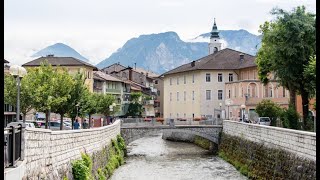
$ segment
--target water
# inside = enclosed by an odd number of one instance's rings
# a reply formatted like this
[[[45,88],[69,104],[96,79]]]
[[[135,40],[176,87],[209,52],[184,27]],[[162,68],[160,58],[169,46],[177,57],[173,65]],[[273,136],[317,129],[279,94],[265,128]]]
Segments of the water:
[[[162,139],[162,134],[151,136],[139,139],[133,142],[128,145],[128,156],[126,159],[126,164],[123,165],[116,170],[111,178],[113,180],[204,180],[213,179],[217,180],[228,179],[248,179],[242,175],[231,165],[220,158],[209,154],[208,151],[190,143],[176,142],[167,141]]]

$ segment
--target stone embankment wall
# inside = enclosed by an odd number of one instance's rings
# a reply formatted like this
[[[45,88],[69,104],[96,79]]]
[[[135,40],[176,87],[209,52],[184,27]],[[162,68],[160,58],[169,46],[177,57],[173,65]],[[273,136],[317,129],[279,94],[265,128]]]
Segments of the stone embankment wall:
[[[236,122],[225,120],[223,126],[223,131],[219,148],[219,156],[232,164],[242,173],[246,175],[251,179],[316,179],[316,134],[311,132],[300,131],[282,128]]]
[[[71,163],[73,160],[81,158],[81,152],[85,152],[91,154],[100,151],[111,143],[111,139],[115,139],[118,134],[120,134],[120,121],[117,121],[111,125],[103,127],[91,129],[78,130],[53,131],[45,129],[26,129],[25,136],[25,157],[26,165],[24,179],[61,179],[65,176],[70,178],[71,168]]]
[[[258,125],[256,124],[251,124],[225,120],[223,126],[223,133],[234,136],[242,137],[248,140],[259,143],[263,143],[268,146],[276,148],[280,148],[287,151],[291,152],[299,156],[307,158],[316,161],[316,133],[289,129],[276,127]]]

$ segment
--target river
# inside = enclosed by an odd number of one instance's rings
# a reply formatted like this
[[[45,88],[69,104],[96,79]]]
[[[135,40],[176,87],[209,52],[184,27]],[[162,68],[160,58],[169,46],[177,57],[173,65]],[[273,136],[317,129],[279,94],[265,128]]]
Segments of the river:
[[[213,179],[217,180],[228,179],[248,179],[242,175],[230,164],[218,157],[208,153],[208,151],[190,143],[166,141],[162,139],[162,134],[158,134],[151,136],[142,138],[132,142],[128,146],[128,156],[126,159],[126,163],[117,169],[111,177],[112,180],[194,180],[204,180]]]

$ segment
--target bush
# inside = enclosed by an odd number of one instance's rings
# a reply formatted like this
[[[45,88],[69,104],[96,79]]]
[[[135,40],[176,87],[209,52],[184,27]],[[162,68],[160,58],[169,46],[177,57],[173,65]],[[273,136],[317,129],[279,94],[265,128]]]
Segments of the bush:
[[[300,129],[299,120],[300,116],[295,109],[295,107],[291,105],[290,104],[288,109],[283,111],[281,115],[281,118],[283,125],[284,128],[296,129]]]
[[[74,179],[79,180],[88,180],[90,176],[90,172],[88,167],[86,166],[85,162],[81,159],[82,160],[77,160],[72,163],[72,171]]]
[[[99,175],[97,175],[99,180],[106,180],[107,179],[104,172],[100,169],[102,168],[100,168],[97,170],[97,174]]]
[[[259,115],[261,117],[269,117],[271,120],[271,126],[276,126],[276,120],[281,114],[282,109],[281,108],[279,105],[268,99],[267,100],[263,99],[256,107],[256,111]]]

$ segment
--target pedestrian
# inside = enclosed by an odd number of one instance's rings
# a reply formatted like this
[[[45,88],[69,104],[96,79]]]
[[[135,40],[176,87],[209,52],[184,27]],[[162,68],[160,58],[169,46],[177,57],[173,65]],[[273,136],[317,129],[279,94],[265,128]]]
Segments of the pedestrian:
[[[77,118],[74,123],[74,129],[79,129],[80,127],[80,125]]]
[[[83,124],[82,122],[83,129],[88,129],[88,124],[85,118]]]
[[[91,118],[91,127],[94,127],[94,120],[95,119]]]

